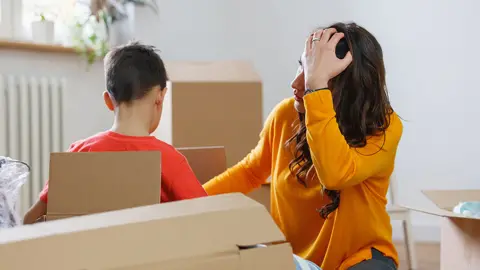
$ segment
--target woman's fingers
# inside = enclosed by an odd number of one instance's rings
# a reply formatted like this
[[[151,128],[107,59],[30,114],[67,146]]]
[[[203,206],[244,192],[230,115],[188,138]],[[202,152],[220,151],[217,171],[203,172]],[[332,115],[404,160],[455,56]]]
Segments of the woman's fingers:
[[[329,41],[332,35],[333,35],[338,31],[334,28],[330,28],[325,30],[324,30],[319,41],[317,41],[321,43],[322,44],[327,44]]]
[[[339,42],[344,36],[344,33],[335,33],[330,39],[328,43],[329,47],[332,48],[336,48],[336,46]]]
[[[311,34],[307,39],[305,45],[305,54],[309,54],[307,53],[311,50],[312,46],[312,41],[314,34]]]
[[[314,42],[318,41],[318,39],[319,41],[321,37],[324,30],[323,29],[315,31],[315,33],[313,35]]]
[[[321,38],[323,31],[323,29],[321,30],[316,31],[312,34],[310,42],[310,45],[309,45],[312,50],[316,45],[316,44]]]
[[[344,66],[344,68],[348,67],[349,64],[353,61],[353,57],[350,51],[348,51],[345,57],[341,60]]]

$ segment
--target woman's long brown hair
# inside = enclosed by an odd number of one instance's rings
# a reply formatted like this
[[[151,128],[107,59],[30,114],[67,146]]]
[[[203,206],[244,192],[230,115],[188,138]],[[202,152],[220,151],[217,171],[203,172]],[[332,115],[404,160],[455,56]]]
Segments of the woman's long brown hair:
[[[375,37],[366,30],[354,23],[337,23],[327,28],[334,28],[339,32],[343,33],[353,57],[353,61],[347,69],[329,82],[329,90],[331,88],[336,118],[339,128],[346,141],[351,148],[359,148],[366,147],[368,136],[385,136],[385,130],[390,126],[390,116],[393,112],[386,89],[385,72],[382,49]],[[286,146],[293,148],[294,159],[289,163],[289,168],[301,184],[307,187],[307,178],[315,177],[315,173],[308,143],[306,137],[307,129],[305,125],[305,115],[299,112],[299,120],[296,127],[296,133],[287,141]],[[318,210],[322,218],[326,219],[328,215],[337,209],[340,204],[340,190],[333,190],[323,189],[324,193],[332,200]]]

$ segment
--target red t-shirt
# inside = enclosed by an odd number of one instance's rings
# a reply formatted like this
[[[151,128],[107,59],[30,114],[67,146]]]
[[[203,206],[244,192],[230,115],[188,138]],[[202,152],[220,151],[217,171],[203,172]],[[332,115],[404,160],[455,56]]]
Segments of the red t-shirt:
[[[123,151],[153,151],[158,150],[162,153],[161,176],[161,202],[166,202],[208,196],[193,172],[185,157],[172,146],[159,140],[152,136],[137,137],[122,135],[111,131],[107,131],[98,134],[86,139],[73,143],[67,152],[100,152]],[[40,194],[40,200],[47,203],[48,199],[48,181]]]

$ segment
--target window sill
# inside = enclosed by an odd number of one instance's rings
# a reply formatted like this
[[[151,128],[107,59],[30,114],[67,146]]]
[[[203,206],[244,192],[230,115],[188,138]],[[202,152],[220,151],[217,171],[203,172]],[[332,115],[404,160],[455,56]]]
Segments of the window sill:
[[[77,53],[75,49],[71,47],[66,47],[61,45],[49,44],[40,44],[31,42],[19,41],[0,40],[0,49],[16,50],[23,51],[47,53],[52,53],[73,54]]]

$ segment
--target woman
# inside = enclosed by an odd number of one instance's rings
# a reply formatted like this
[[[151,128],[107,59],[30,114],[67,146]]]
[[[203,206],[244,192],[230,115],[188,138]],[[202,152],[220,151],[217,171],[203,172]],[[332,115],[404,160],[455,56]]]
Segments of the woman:
[[[338,23],[324,30],[318,30],[308,38],[296,77],[292,83],[294,97],[279,103],[267,119],[258,144],[254,150],[236,165],[204,185],[209,195],[233,192],[247,193],[260,186],[271,176],[271,214],[292,246],[295,254],[315,263],[325,270],[348,269],[396,269],[398,262],[397,254],[392,242],[392,230],[389,217],[386,211],[386,196],[389,185],[389,178],[393,170],[397,147],[402,133],[402,124],[390,105],[385,83],[385,70],[381,48],[375,37],[363,28],[353,23],[348,24]],[[337,58],[341,43],[345,44],[348,51],[342,59]]]

